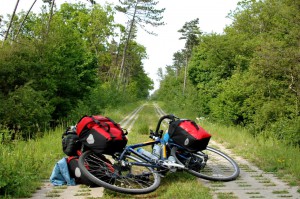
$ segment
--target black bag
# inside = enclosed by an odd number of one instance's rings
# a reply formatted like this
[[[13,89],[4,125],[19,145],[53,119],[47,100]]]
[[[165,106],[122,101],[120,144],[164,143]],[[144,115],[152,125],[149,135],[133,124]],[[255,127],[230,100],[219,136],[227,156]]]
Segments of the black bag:
[[[211,137],[211,135],[204,130],[204,129],[199,126],[193,121],[192,120],[180,119],[182,120],[177,120],[170,123],[168,132],[171,139],[177,144],[192,152],[200,151],[206,149],[207,146]]]
[[[75,179],[75,183],[78,184],[83,184],[92,187],[98,187],[98,185],[97,185],[91,181],[86,177],[83,175],[78,165],[78,156],[71,156],[67,158],[68,167],[70,175],[70,177]]]
[[[81,149],[81,143],[77,134],[76,133],[76,129],[73,125],[73,127],[68,127],[66,131],[63,133],[62,138],[62,145],[63,151],[66,155],[71,156],[78,156],[77,151]]]
[[[85,176],[81,171],[78,165],[78,156],[72,156],[67,158],[67,160],[70,177],[75,179],[75,183],[78,184],[83,184],[92,187],[98,187],[100,186],[94,183]],[[97,178],[99,178],[103,181],[108,182],[113,184],[114,180],[112,179],[111,174],[107,173],[106,173],[105,169],[102,168],[98,166],[98,167],[93,166],[93,168],[90,168],[91,164],[90,166],[88,162],[85,165],[85,166],[88,170],[93,169],[90,171],[94,174],[95,173],[97,174]],[[96,160],[91,160],[93,164],[94,163],[99,162],[99,160],[101,160],[105,162],[109,165],[113,165],[112,164],[104,155],[94,155],[95,159]],[[111,169],[114,169],[112,166]]]

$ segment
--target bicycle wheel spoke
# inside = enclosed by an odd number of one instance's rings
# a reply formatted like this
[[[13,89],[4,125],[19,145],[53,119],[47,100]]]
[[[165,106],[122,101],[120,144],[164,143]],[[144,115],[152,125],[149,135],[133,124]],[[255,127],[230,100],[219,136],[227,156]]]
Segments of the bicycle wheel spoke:
[[[182,150],[177,150],[175,154],[179,161],[187,167],[187,172],[188,172],[198,177],[209,180],[220,181],[228,181],[233,180],[237,178],[239,174],[239,170],[238,166],[230,157],[223,153],[217,150],[207,146],[207,149],[200,152],[192,153]]]
[[[155,190],[159,186],[160,182],[160,177],[155,171],[148,167],[131,164],[131,162],[140,162],[141,160],[136,157],[132,156],[128,156],[123,160],[121,165],[118,161],[113,161],[113,159],[95,155],[93,152],[87,152],[81,156],[84,156],[80,158],[79,165],[83,172],[90,180],[99,185],[112,190],[120,192],[125,193],[139,194],[148,193]]]
[[[231,176],[235,169],[230,162],[223,157],[217,154],[210,151],[206,151],[207,156],[208,154],[208,159],[205,167],[201,172],[206,175],[210,175],[214,177],[226,177]]]

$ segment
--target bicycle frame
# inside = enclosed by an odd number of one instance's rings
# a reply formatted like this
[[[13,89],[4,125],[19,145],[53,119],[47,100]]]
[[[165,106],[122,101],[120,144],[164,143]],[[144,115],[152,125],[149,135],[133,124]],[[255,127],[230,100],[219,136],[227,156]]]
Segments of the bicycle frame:
[[[139,166],[144,166],[154,168],[166,168],[173,167],[183,169],[185,168],[185,166],[181,164],[176,163],[172,163],[165,161],[168,157],[167,156],[166,149],[167,151],[167,146],[164,142],[163,144],[161,140],[158,136],[155,140],[126,146],[124,150],[121,154],[118,159],[118,161],[121,161],[123,159],[125,155],[129,153],[133,153],[134,154],[146,162],[132,162],[129,164]],[[161,143],[162,145],[163,152],[161,157],[158,160],[152,159],[136,151],[135,149],[141,147],[157,144],[158,144]],[[183,148],[174,143],[169,143],[169,145],[173,147],[174,146],[181,148]]]
[[[132,164],[136,165],[141,166],[153,167],[158,168],[162,166],[156,163],[161,160],[163,160],[167,157],[160,157],[160,159],[158,160],[154,160],[136,151],[135,149],[141,147],[157,144],[161,142],[159,138],[158,140],[155,140],[141,143],[137,144],[130,145],[125,147],[124,151],[123,151],[118,159],[118,160],[122,160],[127,153],[132,153],[139,157],[140,158],[146,161],[147,162],[133,162],[130,164]],[[164,148],[167,146],[163,145],[163,149]]]
[[[131,153],[135,154],[138,157],[145,161],[146,162],[131,162],[130,164],[139,166],[143,166],[155,168],[162,168],[163,166],[168,167],[174,167],[183,169],[185,166],[181,164],[167,162],[167,152],[166,153],[167,148],[166,143],[162,139],[162,133],[163,132],[159,133],[160,126],[163,120],[168,119],[174,121],[177,117],[173,115],[165,115],[159,119],[156,129],[153,135],[151,136],[150,136],[153,140],[154,141],[150,141],[131,145],[125,147],[125,148],[121,154],[118,159],[118,162],[122,160],[126,154]],[[162,144],[162,156],[157,160],[152,159],[140,153],[135,150],[137,148],[152,145],[152,146],[155,144]],[[183,148],[174,143],[168,144],[172,146],[176,146],[180,148]]]

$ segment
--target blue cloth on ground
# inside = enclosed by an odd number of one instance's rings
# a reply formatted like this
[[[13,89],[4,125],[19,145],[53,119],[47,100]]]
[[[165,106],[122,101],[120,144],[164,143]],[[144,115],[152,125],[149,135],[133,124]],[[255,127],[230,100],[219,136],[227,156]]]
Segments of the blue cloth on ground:
[[[66,184],[69,185],[73,186],[76,185],[75,180],[76,179],[71,178],[69,172],[67,163],[66,158],[63,158],[57,162],[54,168],[50,177],[50,182],[55,186],[61,186]]]

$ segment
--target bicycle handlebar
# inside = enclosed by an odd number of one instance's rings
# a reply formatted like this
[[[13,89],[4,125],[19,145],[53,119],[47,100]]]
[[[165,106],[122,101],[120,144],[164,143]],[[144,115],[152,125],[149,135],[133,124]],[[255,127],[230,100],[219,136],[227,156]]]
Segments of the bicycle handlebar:
[[[168,114],[170,115],[165,115],[160,118],[157,125],[155,132],[156,135],[158,135],[158,132],[160,128],[161,122],[165,119],[170,119],[171,121],[175,121],[175,119],[179,119],[179,118],[172,114]]]

